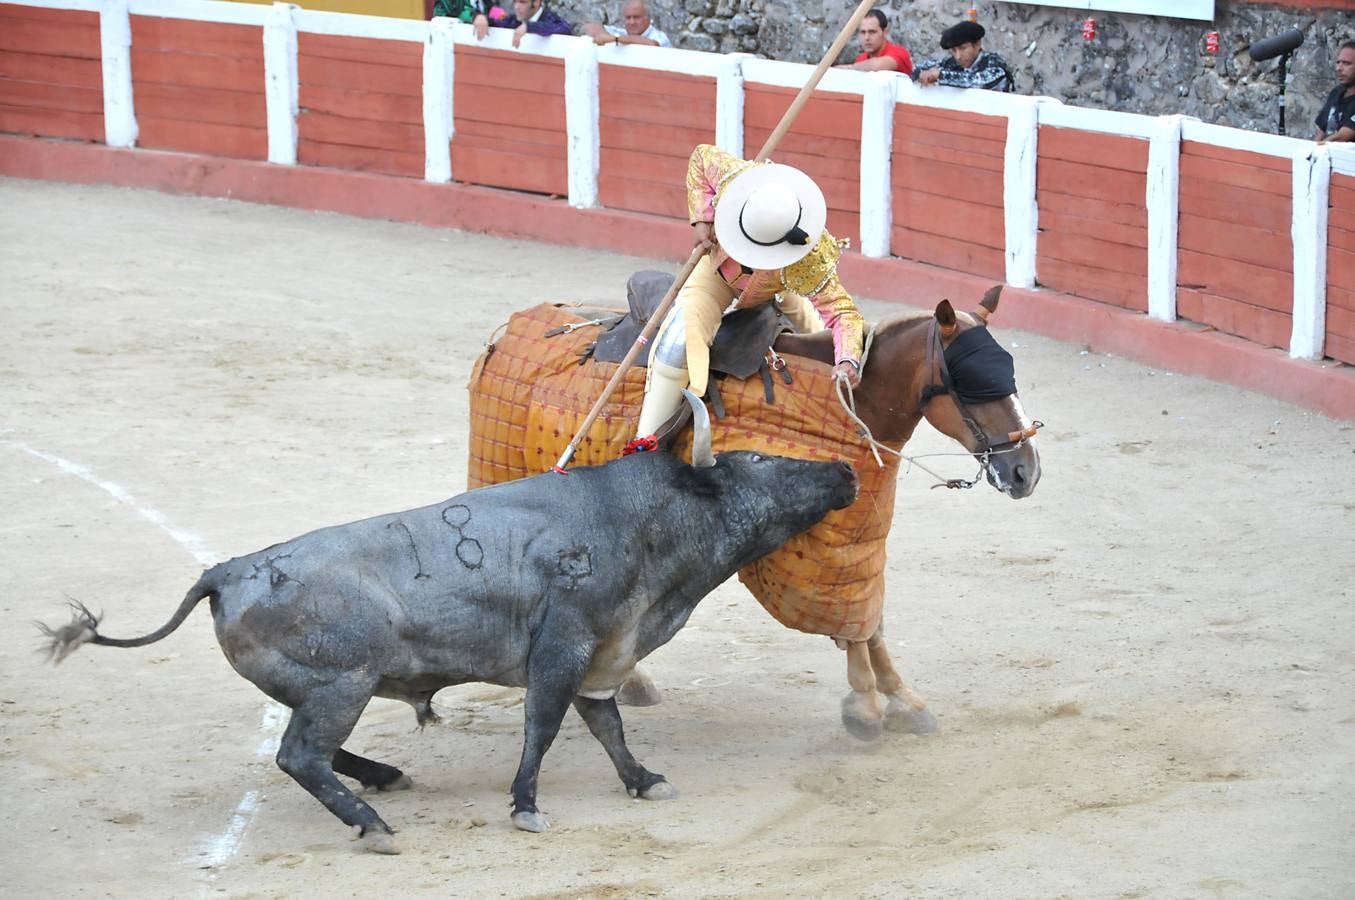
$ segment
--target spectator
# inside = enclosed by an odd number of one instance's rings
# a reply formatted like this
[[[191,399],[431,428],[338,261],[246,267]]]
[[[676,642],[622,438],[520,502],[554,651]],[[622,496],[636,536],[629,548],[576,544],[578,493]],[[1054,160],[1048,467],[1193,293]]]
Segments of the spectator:
[[[514,34],[512,43],[515,48],[519,47],[522,36],[528,33],[541,36],[556,34],[572,35],[572,26],[557,14],[544,6],[544,0],[512,0],[513,13],[500,20],[488,22],[492,26],[514,29]]]
[[[1335,64],[1338,83],[1319,112],[1316,119],[1318,143],[1355,141],[1355,41],[1347,41],[1341,45]]]
[[[590,22],[582,26],[582,33],[591,38],[599,45],[610,44],[637,44],[662,47],[671,47],[671,43],[667,35],[652,24],[644,0],[627,0],[622,9],[623,27]]]
[[[490,21],[503,19],[505,11],[498,6],[488,6],[486,0],[436,0],[433,9],[432,17],[449,17],[474,26],[476,39],[483,39],[487,34]]]
[[[888,38],[888,19],[885,13],[878,9],[873,9],[866,16],[857,30],[862,52],[853,63],[841,64],[835,67],[871,71],[895,71],[911,76],[914,67],[909,51],[901,45],[891,43]]]
[[[944,30],[940,42],[941,49],[950,51],[950,58],[934,58],[919,63],[912,78],[922,85],[940,84],[953,87],[985,89],[1006,92],[1014,91],[1014,79],[1006,62],[999,55],[982,50],[983,27],[976,22],[964,21]]]

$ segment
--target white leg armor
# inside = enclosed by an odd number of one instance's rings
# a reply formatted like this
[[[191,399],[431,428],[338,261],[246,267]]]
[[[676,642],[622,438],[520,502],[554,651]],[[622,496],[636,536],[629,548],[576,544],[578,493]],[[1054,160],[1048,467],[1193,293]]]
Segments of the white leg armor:
[[[666,317],[656,336],[650,355],[645,395],[637,427],[636,437],[652,436],[677,410],[683,402],[681,391],[689,385],[689,377],[686,365],[685,326],[682,309],[675,305]]]

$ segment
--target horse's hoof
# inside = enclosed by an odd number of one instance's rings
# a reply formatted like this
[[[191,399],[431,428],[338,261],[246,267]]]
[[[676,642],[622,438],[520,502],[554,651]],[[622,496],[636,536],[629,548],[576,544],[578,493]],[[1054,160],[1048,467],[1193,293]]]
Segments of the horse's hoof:
[[[394,791],[407,790],[413,788],[413,782],[406,774],[401,773],[393,780],[385,784],[377,785],[376,789],[381,792],[390,792]]]
[[[360,847],[363,851],[386,855],[397,855],[401,852],[391,833],[377,829],[372,829],[361,835],[357,839]]]
[[[842,721],[849,734],[862,741],[874,741],[880,738],[883,732],[883,715],[880,709],[878,699],[874,694],[865,694],[854,692],[845,697],[842,702],[841,715]]]
[[[549,824],[545,816],[538,811],[521,811],[512,814],[512,823],[517,829],[535,833],[543,833],[549,828]]]
[[[622,684],[618,690],[615,698],[618,704],[637,707],[655,706],[662,702],[662,692],[648,675],[636,669]]]
[[[937,731],[937,719],[929,709],[916,710],[897,698],[890,698],[886,707],[884,724],[886,729],[893,733],[905,733],[917,735],[926,735]]]
[[[674,799],[679,795],[675,787],[670,783],[665,780],[656,783],[638,792],[638,796],[643,799],[650,800],[667,800]]]

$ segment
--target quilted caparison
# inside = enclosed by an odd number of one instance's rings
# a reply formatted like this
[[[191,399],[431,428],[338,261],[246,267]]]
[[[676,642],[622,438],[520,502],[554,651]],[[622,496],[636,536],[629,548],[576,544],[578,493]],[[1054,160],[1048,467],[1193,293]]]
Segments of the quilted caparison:
[[[739,578],[774,618],[790,628],[852,641],[868,639],[880,624],[884,590],[885,542],[892,520],[898,460],[892,456],[880,468],[835,396],[830,366],[810,360],[790,357],[791,386],[776,377],[774,403],[768,406],[760,379],[718,381],[727,415],[712,422],[714,451],[753,450],[770,454],[822,460],[848,459],[855,467],[861,483],[859,499],[847,509],[831,511],[822,522],[763,559],[740,570]],[[504,333],[478,358],[470,379],[469,487],[473,488],[546,471],[557,461],[614,372],[616,365],[578,360],[598,333],[592,326],[546,338],[545,331],[582,319],[568,308],[545,304],[512,315]],[[616,458],[633,433],[643,397],[645,370],[637,367],[628,371],[576,452],[570,465],[594,465]],[[672,449],[685,457],[691,452],[689,429]]]

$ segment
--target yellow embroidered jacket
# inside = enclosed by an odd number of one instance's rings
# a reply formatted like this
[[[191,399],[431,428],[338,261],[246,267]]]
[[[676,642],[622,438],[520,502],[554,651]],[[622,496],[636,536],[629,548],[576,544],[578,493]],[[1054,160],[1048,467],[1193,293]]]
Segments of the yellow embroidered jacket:
[[[714,260],[722,279],[738,294],[751,301],[770,301],[779,293],[787,291],[807,298],[834,336],[835,361],[846,359],[859,362],[863,347],[864,320],[837,276],[837,264],[846,242],[839,242],[825,230],[812,251],[800,260],[780,270],[754,270],[751,274],[743,272],[739,264],[721,250]],[[757,163],[737,158],[711,145],[697,145],[690,158],[687,176],[687,194],[690,223],[714,223],[716,207],[726,185],[733,177]]]

